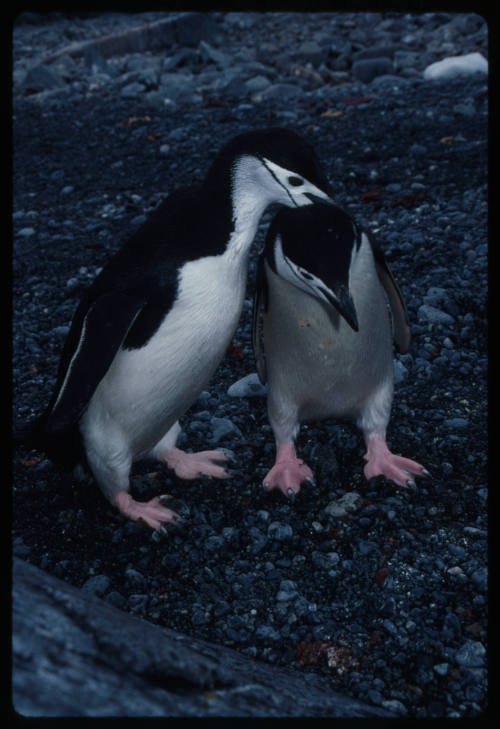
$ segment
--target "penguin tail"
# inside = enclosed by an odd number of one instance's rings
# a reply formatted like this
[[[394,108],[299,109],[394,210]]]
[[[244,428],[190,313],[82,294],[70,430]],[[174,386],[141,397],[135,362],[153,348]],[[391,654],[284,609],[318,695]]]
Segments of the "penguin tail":
[[[72,470],[80,462],[86,458],[79,438],[77,425],[55,435],[47,432],[45,426],[48,414],[44,414],[30,421],[15,424],[13,430],[13,441],[14,445],[43,452],[52,462],[66,470]]]

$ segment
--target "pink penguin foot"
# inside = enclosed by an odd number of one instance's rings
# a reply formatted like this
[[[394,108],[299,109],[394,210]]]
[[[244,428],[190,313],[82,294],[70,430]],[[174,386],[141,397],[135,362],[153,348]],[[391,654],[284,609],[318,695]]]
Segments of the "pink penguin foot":
[[[165,532],[164,523],[172,523],[179,524],[184,520],[177,513],[163,506],[161,501],[170,498],[165,495],[159,497],[155,497],[147,502],[136,502],[128,492],[122,491],[118,491],[112,501],[121,514],[127,518],[144,524],[156,531]]]
[[[173,469],[178,477],[186,480],[195,479],[204,476],[209,476],[222,479],[230,477],[230,475],[221,464],[229,461],[229,457],[222,451],[209,450],[196,453],[187,453],[179,449],[175,448],[166,453],[164,458],[169,468]]]
[[[379,435],[375,435],[367,438],[367,453],[363,456],[367,463],[364,468],[364,473],[367,480],[379,475],[383,475],[388,479],[403,487],[415,486],[414,476],[429,476],[428,471],[421,465],[407,458],[395,455],[388,449],[385,439]]]
[[[263,485],[266,490],[278,489],[286,496],[293,499],[299,491],[302,482],[307,481],[314,483],[314,477],[311,470],[301,459],[297,458],[293,444],[286,444],[278,447],[276,462],[272,469],[268,472],[263,481]]]

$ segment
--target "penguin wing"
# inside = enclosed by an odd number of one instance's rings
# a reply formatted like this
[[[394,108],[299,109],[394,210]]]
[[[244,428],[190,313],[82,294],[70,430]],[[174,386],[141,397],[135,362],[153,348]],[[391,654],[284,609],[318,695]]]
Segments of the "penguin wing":
[[[387,295],[392,314],[393,324],[393,334],[395,343],[397,348],[400,353],[406,353],[409,349],[411,339],[411,335],[408,312],[401,292],[393,276],[381,247],[371,233],[364,231],[367,235],[372,248],[377,273],[380,281]]]
[[[77,422],[82,412],[90,400],[97,386],[108,370],[111,363],[137,317],[146,303],[137,297],[121,292],[108,292],[99,296],[89,305],[84,314],[80,311],[75,315],[62,359],[58,383],[45,422],[45,431],[54,434],[65,430]]]
[[[267,309],[267,288],[266,277],[264,267],[264,256],[262,255],[258,258],[255,290],[253,302],[252,333],[252,342],[257,372],[261,383],[265,385],[266,379],[266,367],[260,329],[260,316],[262,308]]]

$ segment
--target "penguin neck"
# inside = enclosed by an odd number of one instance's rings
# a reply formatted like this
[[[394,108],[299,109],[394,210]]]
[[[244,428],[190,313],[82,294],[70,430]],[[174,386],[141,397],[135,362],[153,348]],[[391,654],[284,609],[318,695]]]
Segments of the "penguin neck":
[[[214,224],[217,228],[222,227],[230,233],[225,238],[226,243],[224,252],[229,258],[246,260],[252,243],[256,234],[260,219],[267,206],[268,202],[248,179],[237,174],[237,163],[222,172],[218,170],[219,174],[216,179],[215,171],[205,180],[204,191],[208,206],[214,219]]]

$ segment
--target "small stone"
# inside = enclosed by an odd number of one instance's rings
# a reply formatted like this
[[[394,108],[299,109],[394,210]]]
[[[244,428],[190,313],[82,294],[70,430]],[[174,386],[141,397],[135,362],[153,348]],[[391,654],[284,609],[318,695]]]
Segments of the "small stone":
[[[213,444],[217,444],[222,440],[227,438],[242,437],[242,434],[238,427],[228,418],[223,418],[213,417],[210,423],[212,430],[212,437],[209,441]]]
[[[23,89],[27,91],[37,92],[59,87],[63,84],[62,80],[58,73],[52,68],[42,64],[32,68],[28,71],[23,84]]]
[[[146,582],[145,577],[138,571],[130,567],[125,570],[125,576],[127,583],[133,587],[141,587],[145,586]]]
[[[256,629],[255,633],[255,637],[264,641],[271,641],[275,642],[280,640],[281,638],[280,634],[271,626],[267,625],[261,625]]]
[[[270,85],[257,95],[258,98],[263,100],[275,98],[286,99],[291,99],[295,98],[303,93],[299,85],[284,83],[276,83]]]
[[[341,517],[357,511],[362,507],[363,503],[362,497],[356,492],[347,492],[339,499],[330,503],[325,507],[324,512],[329,515],[336,517]]]
[[[26,238],[32,236],[36,232],[34,228],[28,227],[27,227],[18,231],[18,235]]]
[[[287,540],[291,538],[293,534],[293,530],[290,525],[275,521],[270,524],[267,530],[267,534],[269,538],[279,541]]]
[[[257,94],[262,91],[270,85],[270,80],[265,76],[261,75],[257,75],[247,80],[245,83],[247,90],[250,94]]]
[[[451,418],[443,420],[443,425],[450,428],[454,430],[466,429],[469,425],[469,421],[467,419],[459,417]]]
[[[352,71],[355,78],[367,84],[378,76],[389,74],[392,74],[394,70],[394,66],[391,60],[385,57],[366,59],[355,61],[352,66]]]
[[[488,74],[488,62],[479,52],[474,53],[466,54],[462,56],[451,56],[431,64],[425,68],[423,75],[425,80],[449,79],[462,75],[469,75],[473,73],[478,73]]]
[[[443,676],[447,675],[449,666],[449,664],[445,662],[446,663],[434,664],[433,669],[438,675]]]
[[[257,374],[258,373],[251,373],[232,384],[227,390],[227,394],[232,397],[262,397],[267,394],[267,390],[266,386],[262,385]]]
[[[478,641],[467,641],[457,652],[455,656],[456,662],[465,667],[470,668],[480,667],[484,665],[485,661],[486,650],[482,643]]]
[[[454,323],[454,317],[447,313],[433,306],[426,304],[424,304],[418,308],[418,318],[421,320],[430,322],[436,324],[450,325]]]
[[[407,379],[408,375],[408,371],[406,367],[399,360],[395,359],[394,362],[394,383],[399,384]]]
[[[282,580],[280,584],[280,588],[277,594],[277,600],[281,602],[288,601],[298,596],[298,592],[296,583],[290,580]]]
[[[81,589],[86,592],[100,596],[104,595],[104,594],[109,588],[111,582],[109,577],[103,574],[97,575],[91,577],[83,584]]]
[[[382,701],[382,707],[389,711],[402,716],[408,713],[407,709],[402,702],[397,699],[386,700]]]

